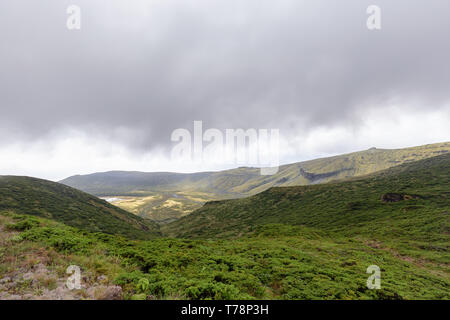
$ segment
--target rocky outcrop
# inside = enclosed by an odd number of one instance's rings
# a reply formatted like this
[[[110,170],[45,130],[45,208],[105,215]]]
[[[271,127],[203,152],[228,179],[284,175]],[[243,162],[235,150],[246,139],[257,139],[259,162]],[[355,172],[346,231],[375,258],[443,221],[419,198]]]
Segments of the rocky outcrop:
[[[96,283],[89,285],[83,278],[80,290],[71,290],[67,287],[65,278],[58,278],[55,272],[51,271],[44,264],[40,263],[29,270],[17,270],[14,274],[6,276],[0,279],[0,300],[79,300],[83,299],[92,300],[118,300],[122,299],[122,288],[119,286],[107,284],[107,278],[102,275],[96,279],[103,284]]]
[[[411,195],[396,193],[385,193],[387,194],[383,194],[381,197],[382,202],[396,202],[413,199],[417,199],[420,197],[416,195]]]

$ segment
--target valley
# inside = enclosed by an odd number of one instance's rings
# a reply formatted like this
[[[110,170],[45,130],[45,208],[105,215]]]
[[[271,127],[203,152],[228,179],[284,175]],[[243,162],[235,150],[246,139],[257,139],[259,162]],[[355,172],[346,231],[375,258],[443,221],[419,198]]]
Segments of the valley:
[[[112,193],[104,197],[138,214],[134,215],[105,201],[62,184],[33,178],[4,176],[0,178],[0,293],[2,298],[33,299],[62,296],[75,299],[119,299],[142,300],[165,299],[288,299],[331,299],[450,299],[450,152],[441,152],[415,161],[405,161],[401,164],[368,174],[307,185],[271,187],[257,194],[233,199],[214,200],[207,193],[184,190],[174,192],[165,190],[130,193]],[[80,289],[69,293],[61,288],[66,268],[70,265],[79,265],[83,276]],[[381,274],[381,289],[367,288],[367,267],[379,266]],[[177,210],[162,212],[159,223],[137,216],[149,204],[153,208]],[[206,202],[201,207],[183,215],[181,208],[189,208],[189,203]],[[319,160],[336,168],[339,158]],[[248,172],[248,168],[239,168],[233,174]],[[164,220],[170,214],[174,219]],[[249,181],[246,174],[242,181]]]
[[[203,192],[189,191],[178,191],[166,192],[162,191],[160,192],[146,192],[145,195],[139,196],[118,196],[100,197],[103,199],[108,201],[112,204],[142,217],[148,218],[159,224],[169,223],[189,214],[193,211],[201,207],[205,202],[220,198],[220,196]]]
[[[189,174],[171,173],[153,173],[117,171],[73,176],[59,182],[99,197],[124,199],[113,203],[118,206],[141,217],[147,218],[158,223],[167,223],[189,214],[193,211],[202,207],[207,201],[240,198],[256,194],[277,186],[295,186],[316,184],[362,176],[402,164],[431,157],[450,152],[450,142],[443,142],[434,144],[402,149],[380,149],[372,148],[368,150],[332,157],[318,159],[281,166],[277,174],[270,176],[261,176],[259,168],[249,168],[243,167],[235,169],[216,172],[205,172]]]
[[[429,300],[428,314],[442,303],[444,317],[450,294],[450,1],[310,1],[148,0],[126,1],[4,1],[0,1],[0,29],[4,32],[0,41],[0,198],[0,307],[15,318],[28,309],[8,300],[51,300],[32,312],[46,316],[94,316],[89,307],[103,317],[130,317],[132,312],[154,318],[185,320],[217,319],[257,320],[302,318],[303,314],[363,317],[367,314],[391,314],[378,305],[398,306],[401,316],[425,309],[424,304],[413,300]],[[118,300],[113,302],[80,302],[75,309],[55,300]],[[48,304],[63,307],[60,313]],[[372,300],[409,300],[398,302]]]

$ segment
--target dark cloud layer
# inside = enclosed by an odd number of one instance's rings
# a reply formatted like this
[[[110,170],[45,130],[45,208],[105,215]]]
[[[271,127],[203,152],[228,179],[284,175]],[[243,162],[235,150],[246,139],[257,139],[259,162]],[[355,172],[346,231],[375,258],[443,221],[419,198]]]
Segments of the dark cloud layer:
[[[170,146],[170,132],[179,127],[191,128],[193,120],[203,120],[206,127],[229,128],[280,128],[283,134],[295,129],[307,130],[317,126],[341,124],[353,127],[366,108],[394,103],[410,108],[439,109],[449,102],[450,82],[450,2],[446,0],[309,1],[291,0],[140,1],[78,0],[66,1],[4,0],[0,5],[0,126],[10,133],[2,139],[23,139],[28,141],[48,135],[60,135],[69,127],[113,138],[133,148],[148,150],[156,146]],[[67,15],[65,11],[69,4],[78,4],[82,11],[82,30],[69,32],[65,26]],[[366,8],[372,3],[382,8],[382,31],[369,31],[366,27]]]

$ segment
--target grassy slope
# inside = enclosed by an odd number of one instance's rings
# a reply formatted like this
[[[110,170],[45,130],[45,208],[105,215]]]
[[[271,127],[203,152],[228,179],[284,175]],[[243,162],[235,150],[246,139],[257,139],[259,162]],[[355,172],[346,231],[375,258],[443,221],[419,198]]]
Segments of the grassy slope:
[[[4,228],[20,233],[3,240],[4,245],[0,249],[0,278],[10,275],[19,266],[30,264],[30,249],[33,255],[33,261],[47,261],[48,268],[57,270],[62,277],[67,266],[74,264],[81,266],[82,274],[94,279],[103,275],[123,288],[124,299],[281,299],[450,299],[449,289],[450,281],[447,267],[402,256],[390,250],[371,245],[352,237],[331,237],[311,228],[270,225],[259,227],[253,235],[234,240],[213,240],[156,239],[149,241],[134,241],[115,236],[98,233],[89,233],[43,218],[20,216],[0,211],[0,230]],[[382,289],[370,290],[366,288],[367,267],[374,264],[381,267]],[[17,287],[9,289],[13,295],[27,290],[19,282]],[[45,289],[44,283],[39,290]]]
[[[6,176],[0,176],[0,210],[49,218],[90,231],[124,235],[133,238],[148,238],[159,234],[158,228],[155,224],[134,215],[93,196],[64,185],[40,179],[26,177]]]
[[[58,270],[64,270],[70,263],[80,265],[83,274],[104,275],[123,288],[125,298],[143,299],[166,298],[210,299],[450,299],[449,220],[450,154],[392,168],[379,174],[344,182],[298,187],[273,188],[250,198],[210,203],[191,215],[167,226],[165,231],[171,234],[199,239],[172,239],[158,238],[148,241],[128,240],[118,236],[87,232],[39,217],[21,216],[0,210],[0,228],[20,233],[2,241],[7,244],[0,248],[0,278],[11,273],[28,255],[29,248],[40,248],[37,252],[56,252],[58,260],[49,262]],[[368,290],[366,268],[371,265],[378,265],[381,269],[381,290]],[[417,198],[393,203],[384,203],[380,199],[386,192],[397,192]]]
[[[65,179],[62,183],[99,196],[130,196],[134,198],[124,203],[123,208],[134,207],[132,212],[159,222],[172,220],[183,216],[202,205],[205,201],[190,201],[188,197],[170,197],[171,194],[181,192],[194,196],[203,192],[202,200],[236,198],[256,194],[275,186],[307,185],[327,182],[335,180],[368,174],[404,163],[435,156],[450,151],[450,142],[394,150],[374,149],[343,155],[281,166],[279,172],[272,176],[261,176],[258,168],[241,168],[217,172],[208,172],[192,174],[122,172],[99,173],[83,176],[75,176]],[[179,206],[169,207],[173,201],[180,202]],[[167,203],[161,202],[158,195],[161,195]],[[157,195],[155,198],[148,198],[152,195]],[[146,197],[145,203],[141,201]]]
[[[450,201],[450,153],[389,169],[380,173],[347,181],[316,185],[292,187],[277,187],[248,198],[210,202],[188,216],[163,227],[162,231],[169,235],[185,238],[230,238],[253,232],[257,226],[272,223],[281,223],[291,225],[299,225],[320,230],[331,236],[362,237],[366,241],[379,242],[389,246],[405,254],[441,263],[449,263]],[[386,193],[399,193],[416,196],[418,198],[392,203],[381,202],[381,196]]]
[[[448,142],[401,149],[377,149],[373,148],[368,150],[331,157],[316,159],[308,161],[286,165],[281,167],[277,175],[269,178],[260,176],[252,180],[245,184],[236,186],[229,191],[244,194],[256,194],[275,186],[289,186],[306,185],[322,183],[370,174],[379,171],[387,169],[394,166],[427,158],[450,152],[450,143]]]

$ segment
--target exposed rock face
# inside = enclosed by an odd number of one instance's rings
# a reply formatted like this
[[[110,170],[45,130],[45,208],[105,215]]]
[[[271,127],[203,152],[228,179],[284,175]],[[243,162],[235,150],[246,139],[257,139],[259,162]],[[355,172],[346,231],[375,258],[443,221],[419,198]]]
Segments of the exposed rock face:
[[[118,300],[122,299],[122,287],[113,285],[107,285],[107,276],[101,276],[97,279],[105,284],[94,283],[90,285],[83,280],[81,290],[72,290],[68,289],[65,278],[58,278],[55,272],[51,271],[44,264],[40,263],[27,270],[19,269],[13,274],[0,279],[0,300],[77,300],[81,299]],[[51,284],[44,288],[42,284]],[[42,290],[35,290],[38,288]]]
[[[0,285],[2,285],[12,281],[13,280],[9,277],[5,277],[5,278],[0,279]]]
[[[403,195],[395,193],[387,193],[382,195],[381,200],[384,202],[396,202],[403,201],[404,199]]]
[[[79,300],[83,299],[92,300],[122,300],[122,288],[119,286],[109,286],[97,285],[87,288],[83,288],[80,290],[69,290],[63,281],[58,281],[56,289],[44,289],[40,294],[36,294],[35,291],[28,292],[28,291],[18,294],[10,293],[15,291],[16,284],[21,282],[10,282],[8,286],[0,285],[0,300]]]
[[[351,171],[351,169],[347,168],[334,171],[325,173],[314,173],[308,172],[301,167],[300,166],[299,171],[300,175],[304,177],[310,181],[312,183],[316,183],[324,180],[325,179],[335,176],[345,171]]]
[[[122,298],[122,288],[119,286],[107,286],[99,285],[101,286],[92,287],[87,290],[87,294],[92,297],[99,300],[121,300]]]
[[[119,286],[110,286],[106,288],[104,299],[107,300],[121,300],[122,298],[122,288]]]
[[[411,195],[395,193],[387,193],[382,195],[381,200],[384,202],[397,202],[406,200],[415,199],[419,198],[419,197],[415,195]]]

